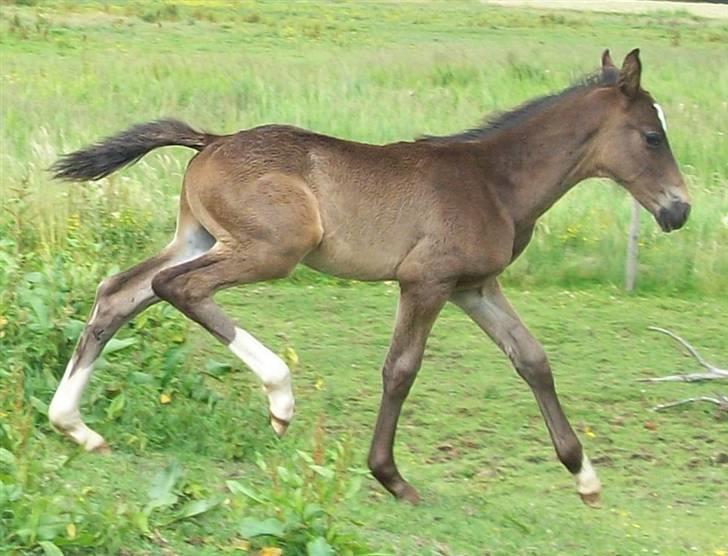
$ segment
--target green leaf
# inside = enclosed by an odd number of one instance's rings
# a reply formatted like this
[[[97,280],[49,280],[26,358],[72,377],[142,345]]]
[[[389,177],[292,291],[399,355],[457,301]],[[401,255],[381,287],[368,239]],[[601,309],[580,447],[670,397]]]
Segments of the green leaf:
[[[148,373],[137,371],[135,371],[129,374],[129,381],[138,384],[152,384],[155,380],[154,376]]]
[[[147,511],[159,507],[172,506],[177,502],[178,498],[173,491],[176,484],[180,479],[183,471],[180,465],[176,462],[173,462],[156,474],[151,484],[148,492],[149,502],[146,508]]]
[[[127,348],[136,343],[137,343],[137,340],[133,338],[129,338],[121,339],[113,338],[108,341],[102,352],[102,356],[108,355]]]
[[[213,360],[208,360],[206,364],[206,369],[202,372],[215,379],[219,380],[226,374],[232,371],[232,367],[230,364],[218,362]]]
[[[203,499],[189,502],[181,509],[180,515],[184,518],[189,518],[206,512],[215,507],[220,503],[220,499]]]
[[[260,504],[265,504],[265,500],[264,500],[256,493],[247,487],[236,481],[231,480],[226,482],[226,485],[232,494],[241,494],[251,499]]]
[[[63,556],[63,552],[51,541],[41,541],[37,544],[43,549],[45,556]]]
[[[109,406],[107,407],[106,412],[107,418],[110,420],[114,420],[119,416],[123,409],[125,405],[126,397],[123,392],[114,398]]]
[[[204,499],[191,501],[183,505],[177,515],[164,525],[168,525],[171,523],[200,515],[214,508],[219,505],[221,500],[218,498],[216,499]]]
[[[29,401],[31,406],[40,414],[46,416],[48,415],[48,405],[39,399],[34,396],[31,396]]]
[[[177,502],[179,498],[176,494],[170,492],[161,495],[158,497],[150,500],[144,508],[144,513],[148,515],[155,509],[160,508],[170,507],[174,506]]]
[[[9,466],[14,466],[16,461],[15,456],[8,450],[4,448],[0,448],[0,463]]]
[[[69,319],[66,323],[63,328],[63,335],[65,339],[70,341],[78,338],[82,331],[85,323],[79,320],[73,319]]]
[[[245,538],[251,538],[259,536],[273,536],[279,538],[284,538],[284,527],[282,522],[274,518],[269,518],[264,520],[248,517],[242,521],[238,532]]]
[[[327,479],[333,479],[335,475],[335,471],[331,468],[318,465],[310,465],[310,467],[314,472]]]
[[[148,517],[148,512],[134,512],[130,515],[133,522],[142,533],[148,534],[150,531]]]
[[[281,466],[277,466],[276,468],[276,472],[278,476],[282,481],[286,483],[290,482],[290,472],[285,467]]]
[[[361,489],[363,478],[362,476],[354,476],[350,481],[348,485],[344,494],[344,498],[347,499],[353,498]]]
[[[317,504],[309,503],[304,508],[303,513],[303,517],[305,521],[309,521],[316,517],[321,516],[325,514],[325,512],[323,508]]]
[[[39,272],[30,272],[24,275],[24,277],[26,282],[31,283],[39,283],[43,281],[43,274]]]
[[[50,323],[48,309],[41,295],[34,296],[28,299],[29,304],[33,310],[37,323],[45,329],[50,328]]]
[[[312,541],[309,541],[306,546],[308,556],[335,556],[336,554],[334,550],[328,542],[322,537],[318,537]]]

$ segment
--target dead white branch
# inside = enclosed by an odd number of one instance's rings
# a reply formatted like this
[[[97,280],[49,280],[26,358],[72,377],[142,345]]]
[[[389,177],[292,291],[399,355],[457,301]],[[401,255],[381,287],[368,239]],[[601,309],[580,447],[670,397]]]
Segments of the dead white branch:
[[[640,203],[634,199],[632,205],[631,217],[628,234],[627,249],[625,268],[625,290],[631,292],[634,290],[637,276],[638,256],[638,249],[640,222]]]
[[[712,403],[718,405],[719,409],[723,411],[728,411],[728,397],[720,394],[716,394],[713,396],[704,396],[689,398],[682,400],[658,405],[653,408],[656,411],[660,411],[669,408],[689,403],[702,401]]]
[[[706,361],[697,351],[692,345],[676,334],[663,328],[650,326],[649,329],[665,334],[669,336],[684,346],[700,365],[705,368],[708,372],[702,372],[651,378],[640,379],[640,382],[695,382],[707,380],[728,379],[728,370],[719,368]]]
[[[643,379],[639,382],[694,382],[707,380],[728,379],[728,370],[718,368],[705,360],[692,345],[676,334],[664,328],[650,326],[649,329],[655,331],[665,334],[669,336],[681,344],[699,364],[707,370],[707,372],[701,372]],[[712,396],[702,396],[694,397],[658,405],[653,408],[655,411],[659,411],[685,404],[696,402],[706,402],[714,404],[722,411],[728,411],[728,396],[721,394],[715,394]]]

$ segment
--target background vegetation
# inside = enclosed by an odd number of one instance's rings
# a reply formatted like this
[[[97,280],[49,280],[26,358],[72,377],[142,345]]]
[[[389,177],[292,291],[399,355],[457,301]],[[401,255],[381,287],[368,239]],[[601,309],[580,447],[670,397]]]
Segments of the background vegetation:
[[[0,203],[0,553],[211,554],[282,549],[285,554],[461,554],[566,553],[570,554],[725,553],[728,543],[719,518],[726,509],[724,419],[705,406],[654,415],[648,409],[658,401],[681,396],[682,387],[639,388],[634,379],[683,369],[665,338],[648,336],[645,326],[662,323],[692,340],[714,359],[727,356],[728,237],[727,72],[716,63],[728,55],[728,25],[669,11],[642,17],[492,8],[469,2],[365,3],[177,1],[173,2],[17,1],[0,3]],[[602,512],[582,510],[566,474],[556,463],[534,403],[500,356],[459,313],[448,309],[435,330],[425,367],[403,419],[398,455],[405,471],[426,495],[423,507],[411,508],[391,502],[362,469],[379,390],[378,366],[384,355],[395,301],[394,286],[349,283],[302,270],[287,281],[245,288],[219,296],[239,321],[274,348],[300,361],[295,372],[299,414],[286,440],[273,440],[257,384],[224,350],[168,307],[156,306],[142,315],[108,347],[85,401],[87,421],[109,439],[115,452],[104,459],[80,453],[46,426],[46,407],[84,321],[99,279],[157,251],[172,235],[180,181],[190,152],[173,148],[153,153],[136,166],[92,185],[50,183],[44,169],[59,155],[136,122],[172,115],[218,133],[270,122],[286,122],[361,141],[385,142],[469,128],[485,114],[560,88],[594,67],[606,46],[618,57],[634,46],[642,47],[645,85],[666,109],[672,145],[695,199],[692,219],[681,233],[663,236],[645,213],[637,297],[620,293],[629,199],[618,187],[594,180],[575,189],[541,221],[531,246],[504,279],[517,306],[551,354],[565,406],[600,468],[608,490]]]

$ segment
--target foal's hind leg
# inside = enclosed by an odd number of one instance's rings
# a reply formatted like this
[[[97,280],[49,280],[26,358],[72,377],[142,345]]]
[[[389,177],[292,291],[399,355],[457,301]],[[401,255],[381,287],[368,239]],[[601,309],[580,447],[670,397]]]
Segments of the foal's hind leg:
[[[493,281],[479,290],[457,292],[450,299],[472,318],[499,346],[509,357],[520,376],[527,382],[535,397],[546,424],[559,459],[568,470],[573,474],[577,484],[577,490],[584,502],[589,505],[598,505],[601,485],[593,468],[562,409],[555,390],[554,382],[549,363],[542,347],[533,337],[526,328],[501,292],[497,282]]]
[[[294,403],[289,369],[283,361],[247,332],[239,328],[214,302],[212,297],[217,290],[230,286],[286,277],[304,256],[320,242],[322,231],[315,199],[302,182],[288,176],[267,176],[254,184],[240,187],[237,194],[221,203],[215,195],[198,197],[192,209],[217,240],[217,244],[206,254],[195,260],[163,270],[151,281],[155,294],[201,325],[239,357],[262,381],[269,399],[271,424],[278,436],[283,436],[293,415]],[[206,188],[208,194],[215,184]]]
[[[173,242],[159,254],[125,271],[102,281],[97,290],[95,302],[88,320],[49,407],[49,419],[52,425],[89,451],[103,451],[108,448],[102,437],[83,423],[80,414],[80,402],[82,394],[91,376],[93,365],[105,345],[117,330],[136,315],[159,300],[152,290],[151,284],[153,276],[166,267],[199,255],[208,249],[213,243],[212,237],[197,225],[192,224],[186,227],[181,226]]]

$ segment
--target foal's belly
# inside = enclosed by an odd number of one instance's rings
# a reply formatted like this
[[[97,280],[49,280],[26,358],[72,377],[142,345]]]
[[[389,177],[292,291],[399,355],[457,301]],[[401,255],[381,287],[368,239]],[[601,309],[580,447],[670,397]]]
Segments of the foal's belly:
[[[321,272],[339,277],[367,281],[392,280],[396,278],[396,271],[401,261],[406,255],[406,250],[397,245],[387,245],[382,241],[370,242],[353,240],[349,238],[338,238],[325,235],[319,246],[305,257],[302,262],[307,266]]]

